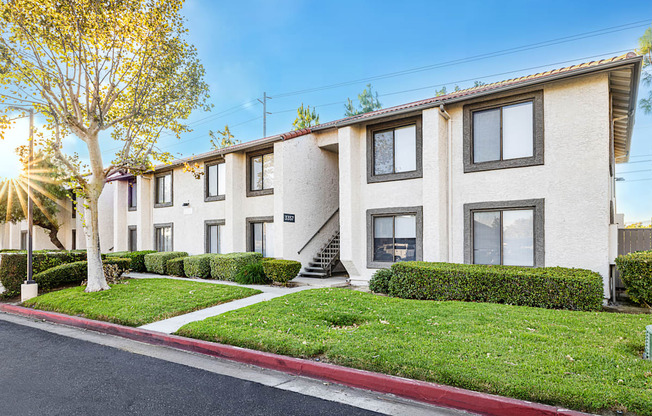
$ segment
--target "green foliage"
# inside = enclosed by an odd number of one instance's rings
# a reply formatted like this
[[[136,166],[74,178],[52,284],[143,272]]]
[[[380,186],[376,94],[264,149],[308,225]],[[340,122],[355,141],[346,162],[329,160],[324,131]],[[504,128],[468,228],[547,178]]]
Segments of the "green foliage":
[[[642,252],[636,252],[617,257],[615,261],[621,277],[627,288],[627,292],[632,300],[638,303],[649,306],[652,305],[652,251],[646,251]]]
[[[649,27],[639,39],[639,48],[636,52],[640,55],[643,55],[643,68],[641,76],[641,83],[649,88],[652,84],[652,27]],[[644,110],[644,113],[648,114],[652,114],[652,91],[650,91],[647,98],[642,98],[639,102],[640,107]]]
[[[310,359],[387,374],[442,384],[603,415],[613,414],[618,410],[627,415],[652,416],[650,389],[652,361],[642,359],[645,326],[650,324],[650,315],[558,310],[486,303],[417,301],[375,295],[347,289],[313,289],[290,294],[211,318],[187,324],[178,331],[180,335],[247,348]]]
[[[127,251],[108,253],[105,256],[108,258],[118,257],[123,258],[127,258],[131,259],[131,270],[139,273],[146,272],[146,269],[144,259],[147,254],[157,253],[153,250],[145,250],[143,251]]]
[[[88,293],[84,293],[84,287],[75,287],[45,294],[25,302],[25,305],[40,309],[132,326],[139,326],[219,304],[261,293],[259,290],[241,287],[175,279],[129,279],[127,284],[112,285],[111,290]]]
[[[378,98],[378,93],[373,94],[371,84],[367,84],[367,88],[363,90],[363,92],[358,95],[358,99],[359,103],[357,109],[354,105],[351,99],[347,97],[347,103],[345,106],[345,116],[349,117],[374,111],[382,108],[382,104],[380,102]]]
[[[250,263],[244,266],[239,270],[234,279],[237,283],[246,284],[266,284],[270,282],[270,280],[265,274],[264,270],[263,265],[267,261],[261,261],[263,262]]]
[[[297,110],[297,117],[293,123],[293,130],[299,130],[313,126],[319,125],[319,116],[316,112],[316,110],[314,107],[311,112],[310,106],[304,108],[303,102]]]
[[[230,131],[228,125],[225,126],[223,131],[218,130],[216,133],[209,129],[210,142],[214,150],[217,150],[235,145],[236,144],[240,143],[240,141],[235,139],[233,134]]]
[[[39,290],[45,292],[69,284],[78,284],[83,282],[87,276],[87,261],[77,261],[72,263],[62,264],[45,270],[35,275],[34,280],[39,284]],[[118,274],[119,276],[130,268],[131,259],[125,258],[111,258],[102,261],[104,265],[116,265],[119,271]]]
[[[301,269],[301,263],[297,261],[278,259],[271,260],[263,261],[264,274],[275,283],[285,284],[298,275]]]
[[[62,184],[63,170],[50,158],[45,157],[41,151],[34,156],[31,168],[36,173],[32,175],[33,187],[32,191],[34,200],[33,211],[33,221],[34,225],[44,229],[52,242],[57,248],[62,250],[65,248],[58,238],[58,233],[60,225],[56,217],[60,209],[58,202],[67,200],[69,193]],[[18,179],[7,180],[0,181],[0,189],[5,189],[0,194],[0,225],[6,221],[14,223],[25,220],[27,216],[26,207],[27,194],[26,189],[26,174],[27,166],[30,165],[26,146],[22,146],[15,150],[18,155],[23,169]]]
[[[378,269],[374,274],[371,279],[369,283],[369,288],[372,292],[385,294],[389,294],[389,283],[393,275],[392,269]]]
[[[220,280],[234,281],[237,274],[241,268],[251,263],[259,263],[262,259],[261,253],[247,252],[240,253],[218,254],[211,257],[211,277]]]
[[[146,254],[144,260],[146,270],[150,273],[156,273],[164,275],[168,273],[167,268],[167,264],[168,260],[179,257],[185,257],[189,254],[185,252],[154,252],[156,253]]]
[[[11,297],[20,294],[20,286],[27,277],[27,253],[23,251],[16,252],[2,253],[0,256],[0,281],[6,290],[3,296]],[[86,253],[82,251],[33,251],[33,271],[34,275],[51,268],[60,265],[80,261],[86,259]]]
[[[447,300],[500,303],[558,309],[583,310],[601,310],[603,295],[603,286],[602,277],[597,273],[588,270],[557,267],[537,268],[510,266],[494,266],[444,263],[412,262],[399,262],[392,266],[393,276],[389,284],[389,295],[409,299],[436,300],[440,301]]]
[[[184,259],[187,257],[177,257],[167,261],[167,274],[173,276],[185,277],[184,268]]]
[[[211,278],[211,258],[217,255],[215,254],[202,254],[200,255],[191,256],[183,258],[183,264],[185,276],[190,277],[207,278]]]

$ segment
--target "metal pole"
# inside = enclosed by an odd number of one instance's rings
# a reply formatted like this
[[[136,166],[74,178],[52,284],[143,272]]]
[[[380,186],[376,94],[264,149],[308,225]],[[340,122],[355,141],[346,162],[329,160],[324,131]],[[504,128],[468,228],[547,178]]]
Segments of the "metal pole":
[[[33,109],[29,107],[29,118],[30,122],[29,139],[29,151],[27,171],[28,208],[28,245],[27,268],[27,283],[30,284],[34,283],[33,278],[33,264],[32,260],[33,250],[33,204],[31,186],[31,172],[33,160],[33,134],[34,116]]]
[[[267,137],[266,136],[266,118],[267,114],[266,107],[266,103],[267,99],[266,92],[264,92],[263,105],[263,138]]]

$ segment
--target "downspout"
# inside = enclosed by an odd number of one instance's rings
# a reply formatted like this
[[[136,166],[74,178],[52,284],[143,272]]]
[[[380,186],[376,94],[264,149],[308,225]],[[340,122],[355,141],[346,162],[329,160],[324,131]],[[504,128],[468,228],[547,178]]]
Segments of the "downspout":
[[[616,191],[616,176],[615,145],[615,122],[628,118],[629,118],[630,114],[629,111],[626,115],[611,119],[611,142],[613,146],[610,150],[610,165],[613,160],[613,170],[611,179],[613,192],[613,201],[614,221],[617,214]],[[611,275],[611,286],[610,290],[611,294],[611,300],[615,305],[616,301],[616,277],[615,270],[612,277]],[[618,252],[619,247],[617,247],[616,250]]]
[[[439,107],[439,113],[447,122],[447,157],[448,161],[447,166],[448,185],[447,192],[447,237],[448,241],[447,248],[447,262],[452,262],[452,122],[450,114],[445,109],[443,103]]]

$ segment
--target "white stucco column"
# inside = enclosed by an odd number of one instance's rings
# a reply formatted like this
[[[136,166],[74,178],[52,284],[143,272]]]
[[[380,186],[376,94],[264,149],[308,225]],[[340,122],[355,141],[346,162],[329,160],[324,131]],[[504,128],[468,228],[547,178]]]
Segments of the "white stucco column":
[[[446,119],[440,115],[438,107],[432,109],[424,110],[422,114],[423,172],[423,261],[449,261],[448,255],[448,134]]]
[[[227,253],[232,252],[242,252],[246,251],[246,227],[244,213],[244,205],[246,197],[246,157],[244,153],[230,153],[225,155],[226,169],[225,217],[224,234],[222,241],[223,247],[223,252]]]
[[[128,238],[127,233],[126,215],[127,211],[127,196],[129,182],[125,181],[115,181],[115,191],[113,197],[113,203],[114,219],[113,224],[114,246],[114,251],[123,251],[127,250],[127,242]]]
[[[360,173],[359,162],[357,158],[361,156],[361,152],[357,129],[350,126],[338,129],[339,157],[339,172],[340,230],[340,259],[353,281],[362,279],[361,272],[355,264],[356,260],[361,258],[366,253],[361,253],[366,245],[365,238],[366,234],[360,231],[360,221],[355,221],[359,216],[360,205],[359,201]]]
[[[153,176],[149,175],[150,176],[138,176],[137,179],[137,211],[138,215],[136,224],[137,228],[137,250],[153,250],[153,226],[152,222],[153,196]]]
[[[279,258],[286,258],[284,249],[285,235],[284,216],[285,208],[284,201],[286,200],[284,190],[285,190],[284,181],[284,141],[274,143],[274,257]]]

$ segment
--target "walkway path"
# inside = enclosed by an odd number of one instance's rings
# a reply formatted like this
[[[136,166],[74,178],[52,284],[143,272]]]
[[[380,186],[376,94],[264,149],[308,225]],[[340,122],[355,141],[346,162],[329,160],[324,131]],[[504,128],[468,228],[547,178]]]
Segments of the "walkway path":
[[[330,287],[341,287],[346,285],[345,278],[311,279],[315,281],[308,284],[302,282],[296,282],[304,285],[289,288],[285,287],[264,285],[243,285],[228,281],[211,280],[207,279],[185,278],[146,273],[136,273],[132,272],[127,275],[128,277],[141,279],[152,278],[165,278],[179,280],[190,280],[208,283],[245,287],[259,290],[263,292],[259,294],[207,308],[148,324],[140,327],[141,328],[169,334],[173,333],[186,324],[191,322],[198,321],[230,311],[242,308],[278,297],[308,289]]]

